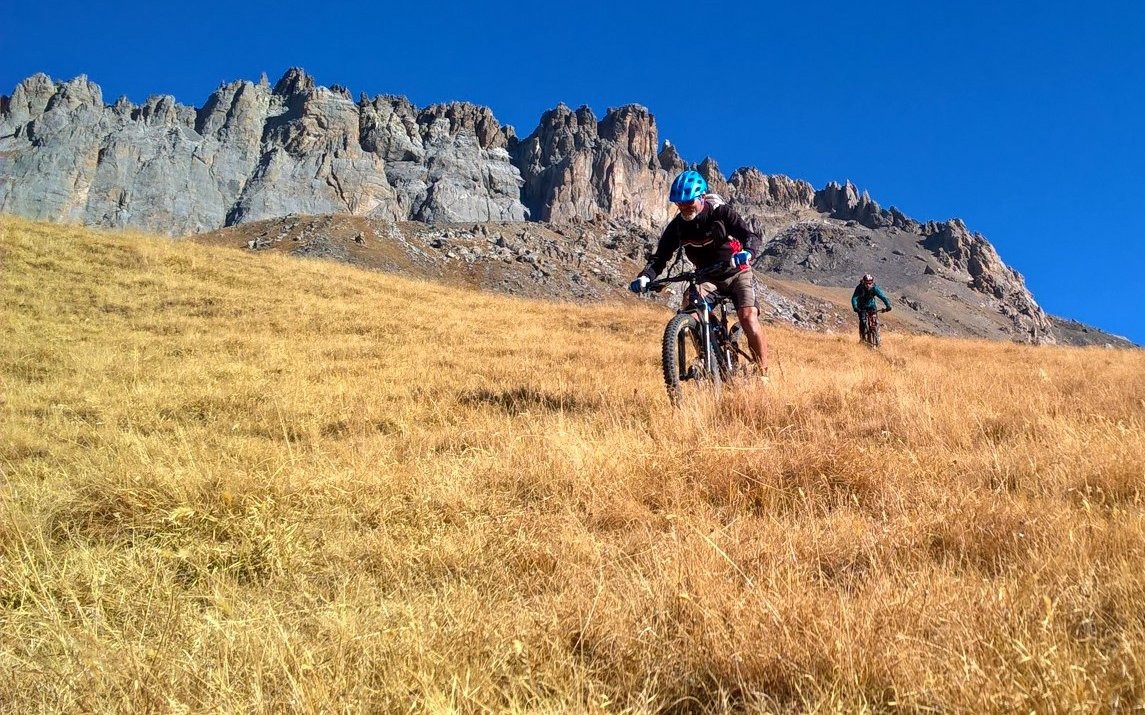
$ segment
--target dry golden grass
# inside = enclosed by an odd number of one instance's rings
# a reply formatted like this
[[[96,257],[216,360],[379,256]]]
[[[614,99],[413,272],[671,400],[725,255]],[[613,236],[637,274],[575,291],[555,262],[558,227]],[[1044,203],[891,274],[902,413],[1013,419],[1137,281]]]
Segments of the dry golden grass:
[[[720,401],[670,410],[659,377],[658,344],[667,313],[645,305],[578,307],[515,300],[307,261],[24,221],[0,217],[0,382],[0,711],[505,711],[578,712],[717,711],[1125,711],[1145,707],[1145,359],[1139,351],[1060,349],[887,335],[883,353],[864,351],[853,339],[770,328],[779,374],[770,389],[739,389]]]

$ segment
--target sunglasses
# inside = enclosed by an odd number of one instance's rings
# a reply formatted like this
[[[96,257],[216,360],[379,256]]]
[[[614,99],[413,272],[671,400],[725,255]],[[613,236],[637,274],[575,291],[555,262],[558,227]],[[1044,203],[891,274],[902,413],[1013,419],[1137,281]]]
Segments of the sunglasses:
[[[694,199],[694,200],[678,202],[674,202],[674,204],[678,209],[682,210],[686,209],[695,208],[697,204],[702,199]]]

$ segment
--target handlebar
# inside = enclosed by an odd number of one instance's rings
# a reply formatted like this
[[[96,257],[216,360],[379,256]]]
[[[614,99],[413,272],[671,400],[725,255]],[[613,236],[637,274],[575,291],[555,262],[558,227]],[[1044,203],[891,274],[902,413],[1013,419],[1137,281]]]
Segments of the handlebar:
[[[646,289],[649,291],[661,289],[672,283],[693,282],[700,283],[710,278],[734,269],[730,263],[726,265],[722,264],[718,264],[691,271],[680,273],[676,275],[650,281]]]

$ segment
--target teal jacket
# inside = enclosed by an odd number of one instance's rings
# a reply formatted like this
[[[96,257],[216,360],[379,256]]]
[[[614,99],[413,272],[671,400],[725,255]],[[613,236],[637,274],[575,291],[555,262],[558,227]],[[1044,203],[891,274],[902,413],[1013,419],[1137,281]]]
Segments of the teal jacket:
[[[891,308],[890,302],[885,294],[876,283],[868,290],[861,282],[855,289],[852,298],[852,306],[854,310],[861,310],[865,311],[877,309],[876,299],[882,300],[888,310]]]

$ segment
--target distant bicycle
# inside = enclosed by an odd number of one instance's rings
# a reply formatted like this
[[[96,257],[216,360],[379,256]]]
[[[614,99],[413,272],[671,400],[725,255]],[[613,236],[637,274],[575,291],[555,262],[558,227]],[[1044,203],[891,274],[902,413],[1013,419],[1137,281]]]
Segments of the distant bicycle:
[[[880,310],[868,310],[860,311],[860,339],[870,347],[878,349],[881,345],[881,338],[878,314],[882,312],[886,312],[889,310],[885,308]]]
[[[718,396],[722,383],[747,374],[756,361],[742,345],[746,342],[739,322],[728,325],[735,312],[732,299],[713,292],[702,298],[697,286],[712,277],[728,271],[728,266],[718,265],[704,270],[684,272],[648,283],[648,290],[662,290],[672,283],[686,283],[684,306],[668,322],[662,340],[662,366],[667,391],[672,404],[679,406],[690,384],[709,389]]]
[[[891,302],[884,292],[875,282],[874,276],[867,272],[861,278],[852,295],[851,304],[854,311],[858,313],[859,323],[860,339],[873,348],[880,348],[881,340],[879,328],[878,312],[888,312],[891,308]],[[881,301],[884,305],[884,310],[876,311],[876,301]]]

